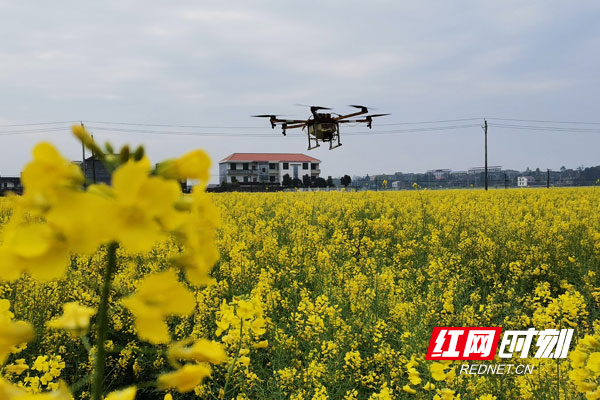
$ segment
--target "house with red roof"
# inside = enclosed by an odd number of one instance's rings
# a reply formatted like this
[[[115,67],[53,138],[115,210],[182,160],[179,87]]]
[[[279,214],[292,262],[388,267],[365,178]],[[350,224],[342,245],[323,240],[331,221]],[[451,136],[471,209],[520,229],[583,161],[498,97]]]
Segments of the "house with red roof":
[[[230,183],[234,182],[245,183],[277,183],[281,184],[285,175],[288,174],[291,179],[297,178],[302,179],[304,175],[308,175],[312,178],[316,179],[320,174],[320,160],[303,154],[295,153],[234,153],[220,161],[219,166],[220,183]]]

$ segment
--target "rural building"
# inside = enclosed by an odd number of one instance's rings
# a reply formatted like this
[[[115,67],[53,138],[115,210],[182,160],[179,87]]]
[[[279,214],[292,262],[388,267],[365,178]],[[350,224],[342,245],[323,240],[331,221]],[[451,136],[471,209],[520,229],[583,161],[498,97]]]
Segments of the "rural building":
[[[0,195],[1,195],[8,191],[18,193],[22,193],[21,177],[0,177]]]
[[[428,170],[427,172],[428,174],[432,174],[435,180],[437,180],[448,179],[449,175],[452,171],[449,169],[436,169],[434,170]]]
[[[475,174],[484,173],[485,171],[485,167],[473,167],[468,170],[468,174]],[[488,173],[497,173],[502,171],[502,167],[500,166],[488,166]]]
[[[255,182],[256,183],[277,183],[281,184],[285,175],[288,174],[291,179],[302,179],[305,174],[316,179],[320,174],[320,160],[303,154],[295,153],[234,153],[223,159],[219,164],[219,181],[222,183],[230,183],[234,182],[245,183]]]
[[[529,186],[535,181],[533,177],[531,176],[519,176],[517,179],[517,186],[520,187],[525,187]]]
[[[104,183],[110,186],[111,182],[111,176],[108,172],[104,166],[102,161],[95,159],[92,155],[91,157],[86,158],[84,162],[75,162],[82,168],[85,178],[86,182],[91,183]]]

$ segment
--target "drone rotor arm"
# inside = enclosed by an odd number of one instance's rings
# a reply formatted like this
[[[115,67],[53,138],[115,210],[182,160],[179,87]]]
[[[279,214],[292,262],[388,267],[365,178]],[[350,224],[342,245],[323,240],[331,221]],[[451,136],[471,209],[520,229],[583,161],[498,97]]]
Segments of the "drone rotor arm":
[[[297,121],[295,122],[291,122],[291,125],[285,124],[285,128],[286,130],[289,129],[301,128],[305,126],[306,126],[306,121]],[[289,121],[288,123],[290,123]]]
[[[358,119],[356,120],[339,120],[335,122],[341,124],[346,123],[358,123],[369,122],[365,119]]]
[[[301,124],[306,123],[306,120],[296,120],[280,119],[276,119],[278,118],[271,120],[274,122],[284,124]]]
[[[367,107],[358,105],[350,105],[350,107],[352,107],[360,109],[360,111],[348,114],[342,115],[339,116],[335,118],[336,121],[340,121],[349,118],[354,117],[360,115],[366,114],[369,112]]]

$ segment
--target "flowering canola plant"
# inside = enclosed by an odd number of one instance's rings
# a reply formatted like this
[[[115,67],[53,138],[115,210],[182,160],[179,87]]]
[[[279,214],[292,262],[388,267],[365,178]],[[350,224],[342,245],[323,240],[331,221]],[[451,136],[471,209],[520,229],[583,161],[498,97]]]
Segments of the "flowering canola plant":
[[[106,253],[106,262],[99,265],[100,287],[97,309],[70,302],[63,305],[63,315],[47,322],[49,328],[63,329],[82,341],[94,363],[89,375],[74,383],[74,388],[91,383],[90,398],[100,400],[105,393],[108,323],[112,283],[118,267],[118,247],[132,254],[148,252],[160,241],[171,237],[184,250],[160,271],[145,276],[134,293],[121,299],[121,304],[134,315],[135,331],[139,339],[154,344],[169,344],[171,339],[166,319],[174,315],[191,315],[195,307],[195,297],[185,284],[179,281],[175,268],[183,270],[193,284],[210,282],[209,273],[218,255],[213,241],[219,219],[202,215],[212,209],[203,190],[208,180],[209,158],[202,150],[193,151],[179,159],[165,161],[153,170],[141,147],[131,154],[127,145],[115,156],[109,143],[104,151],[98,147],[84,128],[75,126],[73,132],[112,172],[111,185],[99,184],[85,185],[83,173],[78,166],[68,161],[50,143],[40,143],[33,149],[33,159],[25,168],[22,175],[24,190],[23,196],[10,198],[10,214],[3,225],[0,248],[0,278],[9,282],[19,280],[23,274],[40,281],[50,281],[64,276],[73,257],[95,256],[101,247]],[[46,373],[38,380],[33,381],[29,373],[20,386],[3,379],[1,383],[6,399],[41,398],[46,395],[28,395],[42,391],[39,382],[53,391],[47,395],[56,398],[72,398],[65,384],[48,384],[60,375],[62,369],[50,368],[47,364],[39,365],[48,356],[40,356],[30,369],[22,358],[5,368],[5,373],[20,375],[29,369]],[[211,373],[209,362],[220,363],[226,360],[223,350],[220,358],[209,358],[182,365],[177,363],[177,370],[157,376],[157,388],[174,389],[183,392],[190,391]],[[33,338],[33,327],[24,321],[14,321],[9,300],[3,299],[0,304],[2,308],[0,335],[0,363],[4,363],[10,353],[19,351],[15,347],[27,342]],[[189,198],[182,196],[180,181],[189,178],[199,179],[200,183]],[[135,385],[109,394],[107,398],[120,399],[133,398],[137,391]],[[90,319],[97,312],[94,348],[86,335]]]
[[[484,399],[595,399],[599,394],[600,312],[600,198],[598,188],[497,190],[488,192],[468,190],[379,192],[281,193],[205,193],[202,186],[208,178],[208,158],[196,152],[152,167],[140,151],[114,153],[99,148],[83,131],[76,134],[106,162],[113,175],[112,185],[83,185],[83,175],[48,145],[36,149],[32,163],[24,170],[25,195],[0,200],[0,318],[0,398],[35,395],[88,399],[95,395],[93,382],[98,357],[104,348],[105,378],[102,393],[108,399]],[[433,326],[500,326],[505,329],[575,329],[568,359],[516,359],[511,362],[534,364],[532,375],[461,375],[459,362],[424,360]],[[181,195],[176,180],[186,175],[202,182],[190,195]],[[107,299],[106,331],[100,332],[103,298]],[[114,263],[106,298],[103,294],[106,271]],[[489,363],[507,363],[499,358]]]

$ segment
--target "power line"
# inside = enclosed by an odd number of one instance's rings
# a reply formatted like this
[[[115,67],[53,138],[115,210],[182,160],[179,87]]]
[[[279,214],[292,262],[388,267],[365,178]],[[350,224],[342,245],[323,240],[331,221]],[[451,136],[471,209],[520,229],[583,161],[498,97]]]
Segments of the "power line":
[[[172,135],[177,136],[181,135],[190,136],[214,136],[237,137],[271,137],[280,135],[278,131],[273,134],[264,134],[252,133],[246,134],[242,133],[222,132],[199,132],[177,131],[167,131],[153,130],[137,129],[115,128],[98,127],[94,126],[88,126],[88,129],[112,132],[137,133],[164,135]],[[451,130],[464,128],[479,127],[479,124],[468,124],[464,125],[461,125],[434,127],[403,129],[383,131],[361,131],[355,132],[351,131],[342,133],[345,135],[355,136],[362,135],[369,135],[392,134],[400,133],[423,132],[432,131]],[[300,133],[305,132],[299,130]]]
[[[480,124],[466,124],[464,125],[445,126],[439,127],[417,128],[408,129],[404,129],[384,131],[369,131],[349,132],[345,132],[344,135],[348,135],[352,136],[357,135],[380,135],[400,133],[426,132],[434,131],[438,131],[460,129],[465,128],[480,127]]]
[[[68,124],[77,123],[80,121],[57,121],[55,122],[42,122],[36,123],[16,124],[10,124],[0,125],[0,128],[13,127],[38,126],[36,125],[49,125],[64,124]]]
[[[600,128],[592,129],[594,128],[586,128],[564,127],[541,126],[533,125],[524,125],[508,124],[504,124],[490,123],[491,126],[501,127],[511,129],[529,130],[536,131],[545,131],[568,132],[581,132],[600,133]]]
[[[39,133],[52,132],[61,131],[65,131],[66,128],[62,127],[59,127],[55,128],[43,128],[39,129],[23,130],[1,131],[0,130],[0,135],[2,136],[17,135],[24,134]]]
[[[204,129],[264,129],[264,126],[212,126],[190,125],[163,124],[136,123],[118,122],[97,121],[85,120],[82,122],[95,124],[113,125],[136,126],[156,127],[179,128]]]
[[[482,120],[483,118],[479,117],[481,118],[467,118],[455,119],[441,120],[425,121],[411,122],[389,123],[379,123],[376,125],[381,126],[404,125],[430,124],[436,123],[457,122],[467,121]]]
[[[203,125],[163,124],[143,123],[112,121],[80,120],[67,120],[61,121],[40,122],[17,124],[0,124],[0,128],[21,127],[66,124],[72,124],[82,122],[95,124],[110,125],[139,126],[153,127],[176,128],[205,129],[262,129],[265,127],[259,126],[223,126],[213,125],[209,126]],[[600,125],[600,122],[582,121],[569,121],[549,120],[527,119],[488,117],[487,120],[526,122],[539,123],[564,124],[587,125]],[[482,117],[466,118],[420,121],[408,122],[384,123],[378,123],[377,126],[413,125],[442,123],[472,121],[485,119]]]
[[[491,120],[510,121],[525,122],[544,123],[565,124],[578,124],[587,125],[585,124],[592,125],[600,125],[600,122],[592,122],[570,121],[565,121],[545,120],[523,119],[501,118],[488,118],[486,119]]]
[[[129,126],[177,128],[175,127],[205,129],[211,128],[216,130],[214,131],[167,130],[163,129],[139,129],[119,127],[88,125],[88,129],[96,131],[104,131],[108,133],[127,133],[161,135],[184,136],[247,137],[270,137],[279,136],[279,132],[264,133],[219,132],[218,129],[255,129],[268,130],[264,127],[203,126],[195,125],[185,125],[122,123],[115,122],[114,124]],[[408,133],[442,131],[471,128],[481,126],[478,124],[460,124],[456,125],[430,126],[420,128],[416,127],[400,129],[365,131],[343,131],[344,135],[352,136],[367,135],[384,135]],[[536,131],[586,133],[600,133],[600,128],[587,128],[579,126],[552,126],[497,123],[489,123],[490,126],[509,129]],[[0,130],[0,136],[54,132],[70,130],[70,126],[52,127],[46,125],[69,124],[75,121],[63,121],[61,122],[48,122],[14,125],[5,125],[0,127],[29,127],[38,126],[38,128]],[[459,121],[473,121],[477,118],[465,118],[463,119],[411,122],[401,123],[377,124],[383,126],[412,125]],[[489,118],[493,120],[519,121],[516,119],[509,119]],[[591,122],[587,123],[580,122],[576,124],[597,124]],[[102,124],[110,124],[107,122],[95,122]],[[522,120],[526,121],[543,121],[539,120]],[[300,133],[306,131],[292,131]],[[551,123],[559,123],[558,120]],[[297,136],[292,134],[291,137]]]

